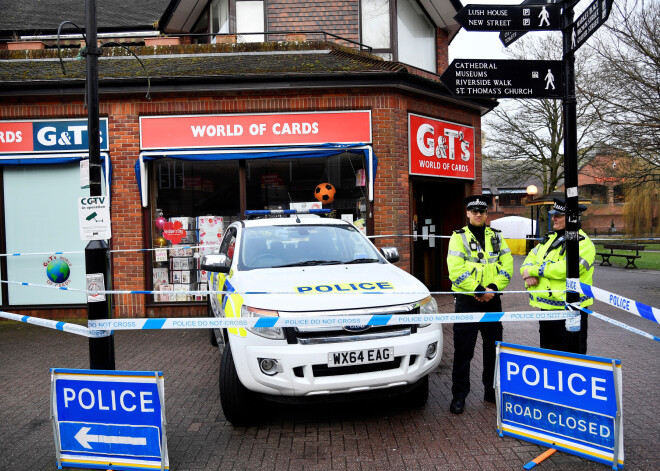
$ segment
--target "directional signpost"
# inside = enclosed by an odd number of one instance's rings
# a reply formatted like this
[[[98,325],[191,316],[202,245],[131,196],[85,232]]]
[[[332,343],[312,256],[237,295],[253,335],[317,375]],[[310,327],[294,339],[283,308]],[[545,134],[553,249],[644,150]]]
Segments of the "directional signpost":
[[[459,11],[455,18],[462,27],[469,31],[544,31],[561,29],[560,16],[560,9],[558,4],[529,5],[492,5],[468,4]]]
[[[162,372],[150,372],[62,369],[52,368],[51,373],[51,413],[55,438],[57,464],[59,468],[63,466],[74,467],[112,469],[169,469],[165,428],[164,389]]]
[[[561,77],[562,61],[527,61],[505,60],[467,59],[455,59],[441,76],[441,80],[450,90],[454,95],[469,97],[516,98],[561,98],[563,93]]]
[[[469,60],[455,59],[441,76],[441,80],[454,95],[465,98],[561,98],[564,127],[564,181],[566,189],[566,279],[579,279],[579,240],[577,150],[577,122],[574,53],[608,18],[614,0],[594,0],[574,23],[574,7],[581,0],[568,0],[536,5],[539,0],[527,0],[521,5],[467,5],[454,17],[464,29],[475,31],[500,31],[500,38],[506,47],[529,31],[562,30],[563,61],[496,61],[485,59]],[[544,443],[571,452],[579,450],[578,445],[562,438],[575,427],[581,433],[583,425],[589,422],[588,435],[576,434],[580,446],[586,444],[586,448],[576,454],[599,461],[611,463],[614,470],[623,466],[622,434],[619,415],[609,415],[598,412],[577,413],[561,425],[558,417],[567,417],[567,410],[556,407],[556,398],[546,401],[529,402],[529,391],[525,390],[516,398],[511,394],[500,397],[498,407],[498,427],[503,431],[503,414],[519,427],[522,420],[531,427],[513,435],[526,440]],[[576,358],[585,358],[576,332],[568,349]],[[566,302],[569,306],[579,304],[579,293],[567,290]],[[539,440],[530,430],[538,431],[541,425],[548,427],[547,441]],[[551,367],[544,364],[540,367],[527,365],[520,370],[524,379],[525,368],[536,368],[546,376]],[[570,371],[568,378],[587,378],[586,373]],[[601,440],[594,443],[593,430],[597,430]],[[616,404],[620,407],[620,387],[616,393]],[[575,405],[581,409],[586,402],[578,401]],[[558,376],[560,382],[564,371],[559,369]],[[530,382],[538,384],[538,377]]]
[[[507,47],[521,37],[526,34],[527,31],[514,31],[506,30],[500,32],[499,37],[500,41]],[[544,0],[526,0],[521,3],[521,6],[528,5],[538,5],[548,3]]]
[[[605,23],[609,16],[613,4],[613,0],[594,0],[570,27],[570,37],[571,43],[569,52],[572,53],[576,51],[601,25]]]

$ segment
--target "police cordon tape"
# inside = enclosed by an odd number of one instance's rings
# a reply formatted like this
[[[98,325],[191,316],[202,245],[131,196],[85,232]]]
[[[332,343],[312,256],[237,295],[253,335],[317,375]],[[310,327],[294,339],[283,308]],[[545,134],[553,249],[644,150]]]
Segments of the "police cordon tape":
[[[62,331],[72,333],[91,338],[98,338],[107,336],[111,334],[111,332],[103,330],[92,330],[87,327],[76,324],[57,321],[36,317],[21,315],[0,311],[0,317],[16,321],[40,326]]]
[[[576,279],[567,279],[567,291],[575,291],[630,313],[652,321],[656,323],[660,323],[660,309],[647,305],[602,289],[585,284]]]
[[[369,325],[376,326],[417,323],[451,323],[550,320],[558,320],[577,315],[577,311],[528,311],[514,312],[429,314],[345,316],[293,318],[206,318],[135,318],[88,320],[88,327],[29,316],[19,315],[0,311],[0,316],[8,319],[77,334],[91,338],[98,338],[111,335],[114,330],[150,330],[255,327],[342,327],[354,325]],[[589,310],[582,308],[588,314],[637,334],[653,340],[660,341],[657,337],[625,324]]]
[[[208,317],[194,318],[132,318],[88,320],[88,327],[29,316],[19,315],[0,311],[0,316],[8,319],[95,338],[110,335],[113,330],[155,330],[178,329],[238,328],[309,327],[379,326],[409,324],[434,324],[480,322],[551,320],[558,320],[580,315],[573,311],[536,311],[457,313],[417,314],[337,316],[301,317],[278,317],[212,318]]]
[[[371,289],[376,289],[375,283],[356,283],[359,285],[372,285],[368,288],[358,289],[347,289],[340,284],[324,285],[318,285],[317,288],[323,288],[314,293],[309,293],[309,290],[287,291],[212,291],[205,290],[181,291],[172,292],[170,291],[138,290],[90,290],[79,288],[65,287],[26,282],[20,282],[4,280],[0,280],[1,283],[50,289],[62,291],[83,292],[93,296],[104,294],[140,294],[159,295],[170,293],[198,295],[217,294],[274,295],[301,295],[305,294],[326,295],[367,294],[376,295],[380,294],[397,295],[419,295],[421,296],[447,294],[457,294],[451,291],[439,292],[405,291],[371,291]],[[494,291],[491,293],[500,294],[527,294],[527,291],[512,291]],[[545,292],[563,293],[567,290],[546,290]],[[460,292],[463,294],[477,294],[478,292],[467,292]]]
[[[177,246],[130,249],[115,249],[109,250],[110,253],[133,252],[144,252],[160,250],[181,249],[197,249],[201,248],[208,249],[213,246],[205,245],[175,245]],[[409,237],[416,238],[451,238],[451,235],[421,234],[381,234],[377,235],[370,235],[364,236],[369,239],[388,238],[400,237],[409,238]],[[22,253],[8,253],[0,254],[0,257],[34,256],[51,255],[78,254],[83,254],[85,250],[77,251],[34,252]],[[591,238],[592,241],[623,242],[631,241],[635,242],[644,241],[660,241],[660,238],[615,239],[607,238]],[[506,238],[512,240],[542,240],[542,237],[534,238],[529,238]]]
[[[655,336],[651,334],[621,322],[585,308],[580,309],[591,316],[599,319],[624,329],[647,338],[660,342],[660,337]]]

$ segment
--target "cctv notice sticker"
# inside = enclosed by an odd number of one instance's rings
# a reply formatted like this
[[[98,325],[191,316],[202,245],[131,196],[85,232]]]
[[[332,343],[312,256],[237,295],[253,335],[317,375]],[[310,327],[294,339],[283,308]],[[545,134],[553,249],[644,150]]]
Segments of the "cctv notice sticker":
[[[88,197],[81,197],[78,199],[79,219],[80,234],[81,240],[107,240],[111,238],[111,228],[109,206],[109,197],[105,196],[92,196]]]

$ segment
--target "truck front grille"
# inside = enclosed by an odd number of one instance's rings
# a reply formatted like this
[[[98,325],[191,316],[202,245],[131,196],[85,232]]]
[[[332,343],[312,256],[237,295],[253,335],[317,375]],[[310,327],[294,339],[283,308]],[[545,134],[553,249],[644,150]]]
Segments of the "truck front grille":
[[[394,361],[361,365],[356,365],[337,367],[329,367],[325,364],[312,365],[313,377],[322,377],[335,376],[366,373],[370,372],[391,370],[399,367],[401,362],[401,357],[398,357],[393,360]]]
[[[410,335],[416,333],[417,325],[412,325],[373,326],[361,331],[346,330],[335,327],[307,328],[287,327],[283,328],[287,343],[305,345],[359,341],[380,339]],[[334,316],[373,315],[419,314],[419,307],[418,303],[405,304],[407,305],[387,306],[378,308],[339,312],[325,311],[309,312],[309,316]],[[281,315],[288,315],[292,313],[281,313]]]

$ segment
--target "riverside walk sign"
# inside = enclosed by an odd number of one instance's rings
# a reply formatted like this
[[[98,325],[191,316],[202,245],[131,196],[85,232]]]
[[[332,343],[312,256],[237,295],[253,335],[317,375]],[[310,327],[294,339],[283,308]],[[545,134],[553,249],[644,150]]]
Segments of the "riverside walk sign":
[[[552,61],[532,60],[528,61],[508,60],[464,59],[454,59],[441,77],[441,81],[455,96],[472,97],[511,98],[562,98],[563,90],[561,77],[562,61]]]

